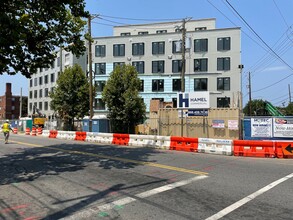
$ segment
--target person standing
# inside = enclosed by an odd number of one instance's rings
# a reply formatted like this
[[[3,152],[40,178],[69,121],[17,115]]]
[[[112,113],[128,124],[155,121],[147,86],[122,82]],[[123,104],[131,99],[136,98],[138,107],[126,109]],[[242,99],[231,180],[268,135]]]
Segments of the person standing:
[[[10,133],[10,129],[11,131],[13,130],[10,124],[9,125],[9,120],[6,120],[4,124],[1,126],[2,130],[2,131],[4,134],[5,140],[5,144],[9,143],[8,142],[9,137]]]

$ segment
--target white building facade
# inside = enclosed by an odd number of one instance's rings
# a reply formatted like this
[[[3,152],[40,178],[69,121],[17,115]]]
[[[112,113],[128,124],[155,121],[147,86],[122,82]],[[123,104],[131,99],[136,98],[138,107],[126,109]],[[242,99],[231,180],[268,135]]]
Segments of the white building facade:
[[[140,94],[147,106],[148,113],[151,99],[159,99],[165,102],[173,102],[173,106],[176,107],[177,99],[177,93],[181,91],[182,43],[182,21],[179,22],[169,22],[138,25],[120,26],[114,27],[114,36],[110,37],[102,37],[94,38],[93,49],[93,63],[94,77],[95,81],[98,86],[95,103],[95,113],[102,113],[106,110],[101,98],[101,92],[110,74],[116,65],[127,64],[135,66],[141,80],[141,87]],[[202,20],[190,20],[185,23],[186,35],[186,50],[185,57],[186,61],[185,80],[185,92],[209,91],[210,96],[210,108],[235,107],[241,107],[241,69],[240,28],[235,28],[215,29],[215,19],[204,19]]]
[[[167,102],[173,102],[173,107],[177,106],[177,93],[181,91],[182,47],[182,21],[155,23],[139,25],[116,26],[113,30],[114,35],[106,37],[93,37],[92,54],[93,75],[94,83],[98,86],[93,106],[95,115],[105,115],[107,111],[106,107],[101,98],[101,93],[105,84],[116,65],[129,64],[136,67],[141,83],[140,94],[146,105],[148,114],[151,100],[158,99]],[[223,108],[241,107],[241,35],[240,28],[231,28],[217,29],[215,25],[216,19],[203,19],[201,20],[188,20],[185,24],[186,35],[185,72],[185,92],[209,92],[210,108]],[[55,86],[61,67],[71,66],[77,63],[85,70],[87,65],[86,55],[78,59],[70,53],[63,51],[60,59],[60,51],[52,68],[39,70],[29,81],[28,114],[32,114],[34,104],[44,114],[48,116],[54,114],[50,107],[50,100],[48,94]]]

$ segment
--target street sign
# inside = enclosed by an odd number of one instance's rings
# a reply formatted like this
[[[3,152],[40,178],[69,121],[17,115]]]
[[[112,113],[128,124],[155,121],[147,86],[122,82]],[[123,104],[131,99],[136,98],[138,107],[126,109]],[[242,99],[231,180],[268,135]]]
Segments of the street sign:
[[[208,109],[188,109],[188,116],[208,116]]]
[[[293,155],[293,146],[290,145],[292,144],[287,144],[289,145],[282,145],[282,150],[284,155]]]

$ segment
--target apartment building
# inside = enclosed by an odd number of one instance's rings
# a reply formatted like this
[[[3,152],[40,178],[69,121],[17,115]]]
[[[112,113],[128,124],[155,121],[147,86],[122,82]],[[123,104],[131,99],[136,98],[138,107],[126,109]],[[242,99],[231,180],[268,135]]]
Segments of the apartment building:
[[[182,21],[167,22],[135,25],[115,26],[113,30],[113,36],[99,37],[94,37],[92,45],[93,56],[93,76],[97,89],[93,107],[95,115],[105,115],[107,111],[106,107],[101,98],[102,91],[110,75],[116,65],[129,64],[135,66],[141,80],[140,94],[147,107],[147,113],[150,113],[150,100],[159,100],[172,103],[175,108],[177,104],[177,95],[181,90],[182,50]],[[216,19],[186,20],[185,27],[186,32],[185,37],[185,92],[208,91],[210,96],[210,108],[218,108],[241,107],[241,51],[240,28],[216,28]],[[87,66],[86,55],[78,59],[70,53],[59,51],[58,57],[50,68],[39,70],[29,81],[29,114],[32,114],[34,105],[44,114],[48,116],[55,114],[50,108],[50,99],[47,94],[55,87],[60,69],[79,63],[86,72]]]
[[[182,50],[182,31],[183,21],[169,22],[136,25],[118,26],[114,27],[114,36],[108,37],[98,37],[94,39],[92,51],[94,51],[93,58],[94,79],[98,89],[95,101],[95,113],[104,113],[106,108],[101,99],[101,93],[110,73],[112,72],[116,65],[127,64],[135,66],[138,72],[141,83],[140,94],[144,101],[147,107],[147,112],[149,112],[151,100],[160,100],[166,102],[172,102],[175,108],[177,104],[177,95],[181,90]],[[240,28],[228,28],[216,29],[216,19],[203,19],[201,20],[188,20],[185,24],[186,35],[185,40],[185,60],[185,92],[208,91],[210,96],[210,108],[219,108],[240,107],[241,97],[241,69]]]
[[[64,50],[60,50],[56,52],[57,54],[56,58],[49,68],[40,68],[36,74],[32,75],[29,81],[28,111],[28,115],[31,116],[37,108],[39,112],[47,117],[55,116],[55,112],[50,108],[50,104],[51,98],[50,100],[49,93],[53,90],[56,85],[56,82],[60,74],[65,68],[73,65],[78,64],[82,67],[83,71],[86,72],[86,55],[82,56],[78,58],[71,53]]]
[[[27,112],[27,110],[23,107],[27,106],[27,97],[25,96],[16,96],[12,94],[12,84],[10,83],[6,83],[6,85],[5,94],[2,96],[0,96],[0,120],[10,119],[9,120],[17,119],[21,116],[26,116]],[[23,114],[20,114],[20,110],[21,112]],[[22,109],[21,107],[22,104]]]

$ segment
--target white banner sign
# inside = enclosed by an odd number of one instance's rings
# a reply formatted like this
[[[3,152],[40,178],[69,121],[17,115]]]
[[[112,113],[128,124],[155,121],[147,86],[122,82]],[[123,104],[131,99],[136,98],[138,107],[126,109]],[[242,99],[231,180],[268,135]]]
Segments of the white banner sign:
[[[207,109],[210,107],[209,92],[192,92],[188,93],[178,93],[177,96],[177,104],[178,108],[184,108],[203,109]]]
[[[293,119],[291,118],[274,118],[274,134],[273,132],[274,137],[293,137]]]
[[[270,118],[251,118],[251,137],[272,137],[272,119]]]

